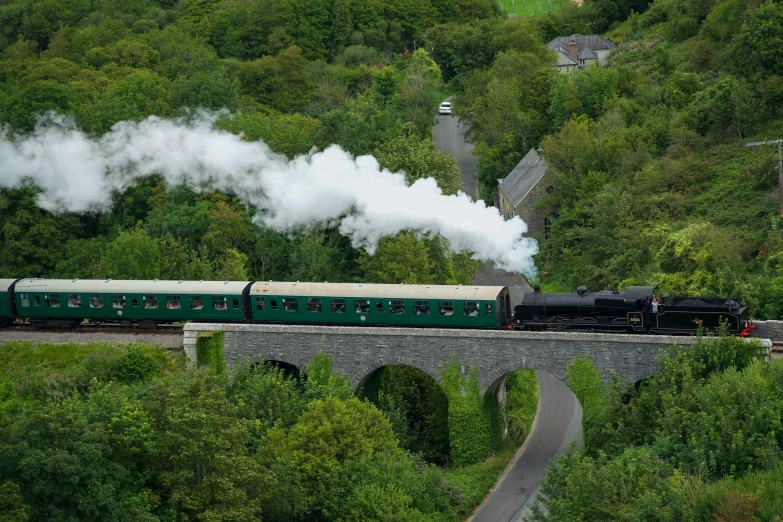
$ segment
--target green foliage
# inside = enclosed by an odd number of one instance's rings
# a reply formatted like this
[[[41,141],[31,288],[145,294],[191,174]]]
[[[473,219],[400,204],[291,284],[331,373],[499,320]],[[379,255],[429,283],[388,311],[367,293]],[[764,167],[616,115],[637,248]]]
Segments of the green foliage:
[[[152,430],[150,419],[138,400],[130,397],[119,386],[96,388],[88,397],[71,396],[59,403],[50,403],[18,421],[0,450],[3,455],[2,475],[20,485],[21,497],[30,510],[31,518],[35,520],[77,520],[93,516],[107,520],[155,520],[150,511],[149,497],[141,488],[144,482],[143,469],[151,464],[156,452],[151,444]]]
[[[454,507],[460,508],[460,500],[451,489],[447,487],[444,475],[438,468],[420,463],[409,456],[385,453],[373,458],[366,457],[346,463],[335,475],[335,488],[331,490],[326,502],[330,520],[361,521],[403,520],[408,521],[443,520],[458,520],[457,514],[452,511]]]
[[[257,520],[261,513],[261,496],[266,484],[272,481],[265,469],[247,451],[250,435],[250,421],[240,418],[234,405],[227,399],[221,379],[215,372],[201,372],[179,374],[171,379],[156,382],[144,399],[154,432],[151,443],[158,456],[150,467],[154,472],[153,484],[161,496],[161,511],[177,519],[203,518],[209,520]]]
[[[204,334],[200,334],[196,343],[196,359],[198,367],[206,367],[218,374],[224,374],[226,370],[226,364],[225,355],[223,349],[224,332],[217,331]]]
[[[765,493],[754,474],[769,477],[771,489],[778,490],[776,474],[781,465],[781,364],[768,364],[757,342],[724,336],[712,338],[701,337],[690,347],[671,347],[659,356],[660,372],[639,383],[625,388],[615,379],[607,389],[589,361],[578,360],[569,367],[569,382],[583,406],[585,452],[572,452],[552,466],[542,484],[539,506],[547,506],[548,514],[536,509],[530,520],[559,520],[568,512],[577,520],[615,519],[640,520],[740,520],[738,513],[768,511],[777,501]]]
[[[607,394],[606,387],[598,371],[594,368],[591,360],[577,357],[568,366],[568,380],[569,386],[578,399],[583,411],[583,417],[582,421],[584,445],[588,453],[592,454],[596,452],[601,430],[604,423],[604,412]]]
[[[611,459],[601,455],[596,459],[579,452],[573,452],[560,456],[550,468],[542,482],[536,505],[526,520],[535,521],[550,521],[567,519],[577,521],[604,520],[670,520],[661,516],[671,500],[667,479],[672,473],[670,466],[659,460],[648,448],[630,448],[617,458]],[[546,513],[541,508],[543,503],[546,507]]]
[[[409,185],[417,180],[430,177],[435,179],[444,194],[454,194],[463,188],[459,175],[459,170],[454,159],[442,151],[435,150],[432,143],[414,138],[398,137],[383,144],[374,154],[381,166],[393,172],[404,171]]]
[[[12,482],[5,482],[0,487],[0,514],[3,520],[10,522],[27,522],[29,519],[29,510],[22,502],[19,486]]]
[[[449,468],[446,472],[447,479],[452,488],[458,491],[462,499],[463,507],[462,516],[468,516],[484,499],[514,456],[518,447],[507,446],[491,456],[478,463],[462,467]]]
[[[160,252],[155,241],[149,237],[144,229],[138,229],[131,232],[121,232],[115,240],[108,244],[100,263],[100,277],[119,279],[156,279],[160,277]]]
[[[531,430],[538,409],[538,383],[535,370],[518,370],[508,374],[506,378],[506,403],[508,427],[508,436],[514,444],[518,446],[522,444]]]
[[[276,57],[269,56],[253,61],[243,63],[238,71],[243,93],[251,96],[259,102],[284,112],[293,112],[301,109],[306,105],[312,88],[312,83],[304,68],[305,62],[300,49],[296,45],[284,50]]]
[[[475,463],[487,457],[492,451],[493,434],[495,429],[496,416],[490,416],[480,392],[477,373],[474,369],[469,377],[461,375],[460,364],[455,358],[449,365],[442,369],[442,385],[448,400],[448,414],[449,436],[452,460],[456,466],[463,466]]]
[[[162,375],[166,364],[165,356],[159,352],[150,353],[139,346],[132,345],[128,347],[127,351],[118,358],[113,369],[110,374],[110,378],[125,384],[131,384],[139,382],[148,382]]]
[[[783,44],[783,8],[780,4],[770,3],[764,3],[753,14],[749,21],[743,25],[739,33],[732,41],[726,52],[727,61],[736,73],[749,77],[775,75],[783,75],[783,69],[774,51]]]
[[[365,397],[387,415],[392,422],[392,426],[401,446],[411,453],[420,455],[425,461],[442,465],[449,462],[448,400],[437,382],[420,370],[406,366],[392,365],[378,370],[371,375],[358,393],[360,397]]]

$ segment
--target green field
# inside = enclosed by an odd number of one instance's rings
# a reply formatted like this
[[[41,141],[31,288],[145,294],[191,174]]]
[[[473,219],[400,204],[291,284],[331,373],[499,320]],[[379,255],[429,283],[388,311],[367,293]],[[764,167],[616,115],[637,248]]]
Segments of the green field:
[[[498,0],[504,10],[509,14],[514,14],[518,16],[528,16],[549,11],[553,9],[557,4],[567,0]]]

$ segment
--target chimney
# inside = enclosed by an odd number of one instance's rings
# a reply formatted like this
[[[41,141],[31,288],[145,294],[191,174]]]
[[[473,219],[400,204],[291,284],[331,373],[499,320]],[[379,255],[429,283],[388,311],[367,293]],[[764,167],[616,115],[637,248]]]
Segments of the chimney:
[[[571,58],[576,61],[577,59],[577,46],[575,40],[575,35],[572,35],[569,46],[569,53]]]

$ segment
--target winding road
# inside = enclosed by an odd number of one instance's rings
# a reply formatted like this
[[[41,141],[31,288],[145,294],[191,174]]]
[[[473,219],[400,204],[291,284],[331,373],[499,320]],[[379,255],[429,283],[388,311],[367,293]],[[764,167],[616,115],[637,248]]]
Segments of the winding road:
[[[538,370],[539,400],[536,418],[528,437],[490,493],[471,518],[471,522],[501,522],[520,521],[528,512],[550,459],[568,450],[573,441],[581,448],[582,442],[582,408],[567,385],[552,375]],[[475,201],[479,197],[476,177],[477,165],[471,153],[473,146],[464,139],[465,129],[456,117],[437,115],[433,131],[433,139],[437,149],[447,151],[456,159],[466,191]],[[512,303],[520,302],[525,292],[532,290],[521,275],[498,270],[491,263],[486,263],[473,275],[474,283],[485,285],[504,285],[509,287]]]

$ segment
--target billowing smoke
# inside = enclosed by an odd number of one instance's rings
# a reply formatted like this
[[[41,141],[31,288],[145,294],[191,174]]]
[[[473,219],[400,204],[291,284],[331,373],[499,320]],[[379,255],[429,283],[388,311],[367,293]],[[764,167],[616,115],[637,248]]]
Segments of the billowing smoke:
[[[538,251],[534,239],[522,237],[528,227],[520,218],[505,221],[496,209],[481,202],[473,202],[463,193],[449,196],[442,194],[433,178],[421,179],[409,186],[403,174],[381,169],[372,156],[353,157],[337,146],[290,160],[273,152],[262,142],[245,142],[241,137],[215,128],[216,114],[203,114],[188,119],[171,120],[150,117],[140,122],[120,122],[101,138],[88,137],[69,121],[55,116],[44,118],[31,135],[12,137],[8,131],[0,132],[0,186],[11,187],[31,178],[44,190],[38,203],[48,210],[78,212],[108,208],[112,189],[124,189],[134,178],[159,173],[172,185],[186,183],[198,189],[213,189],[231,192],[260,209],[259,218],[269,227],[284,232],[315,224],[339,225],[340,232],[351,239],[353,245],[374,253],[379,239],[410,228],[424,234],[438,234],[447,240],[452,250],[474,252],[474,259],[493,261],[499,268],[531,275],[535,272],[532,256]]]

